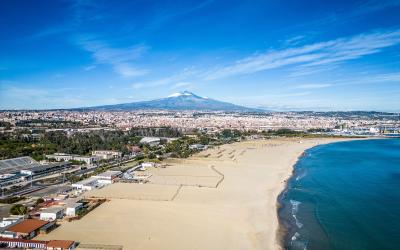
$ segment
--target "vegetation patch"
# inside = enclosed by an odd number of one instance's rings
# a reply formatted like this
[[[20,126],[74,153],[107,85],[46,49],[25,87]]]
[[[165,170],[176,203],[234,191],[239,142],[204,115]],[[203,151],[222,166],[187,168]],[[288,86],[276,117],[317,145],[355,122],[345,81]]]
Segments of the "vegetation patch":
[[[21,196],[10,196],[12,197],[8,197],[6,198],[0,199],[0,203],[7,204],[12,204],[22,200],[26,199],[25,197]]]

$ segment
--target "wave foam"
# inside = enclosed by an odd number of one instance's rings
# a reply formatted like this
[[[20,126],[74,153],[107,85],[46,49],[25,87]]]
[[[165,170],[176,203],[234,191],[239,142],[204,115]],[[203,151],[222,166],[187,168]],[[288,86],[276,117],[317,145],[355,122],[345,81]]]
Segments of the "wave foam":
[[[301,236],[300,233],[296,232],[295,233],[291,238],[291,245],[294,249],[298,249],[307,250],[307,245],[308,245],[307,241],[302,240],[300,237]]]
[[[297,240],[297,238],[301,235],[297,232],[294,232],[296,233],[292,236],[291,240],[293,241]]]
[[[298,208],[301,203],[300,201],[292,200],[290,200],[290,202],[292,206],[292,214],[296,214],[298,210]]]
[[[303,226],[303,224],[299,222],[299,221],[296,215],[297,215],[298,210],[299,206],[301,203],[300,201],[292,200],[290,200],[290,202],[292,206],[292,216],[295,220],[295,223],[298,228],[304,227]]]
[[[297,181],[301,179],[306,176],[306,173],[305,172],[301,174],[296,177],[295,180]]]

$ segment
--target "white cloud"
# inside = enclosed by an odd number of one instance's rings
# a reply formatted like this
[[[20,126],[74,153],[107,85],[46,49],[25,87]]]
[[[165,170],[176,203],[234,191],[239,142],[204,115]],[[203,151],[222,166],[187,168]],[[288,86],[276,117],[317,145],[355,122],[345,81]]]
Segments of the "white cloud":
[[[302,42],[302,40],[304,40],[306,36],[304,35],[297,35],[299,36],[295,36],[285,40],[284,43],[285,44],[290,45],[294,45],[298,44]]]
[[[291,97],[306,96],[311,94],[311,92],[297,92],[293,93],[285,93],[273,95],[270,96],[273,97],[284,98]]]
[[[331,71],[338,68],[340,66],[337,64],[332,64],[330,65],[324,65],[312,67],[304,67],[300,66],[298,67],[294,67],[294,69],[290,69],[290,73],[286,76],[293,78],[301,77],[302,76],[311,75],[323,72],[330,71]]]
[[[396,45],[400,43],[400,29],[393,31],[368,33],[349,37],[341,38],[334,40],[279,50],[271,51],[251,56],[238,60],[232,64],[220,67],[206,73],[206,79],[210,80],[233,76],[237,75],[250,74],[262,71],[288,66],[295,66],[307,69],[341,63],[346,61],[360,58],[367,55],[377,53],[388,47]]]
[[[83,69],[86,71],[90,71],[96,68],[96,65],[90,65],[88,66],[87,66]]]
[[[147,74],[148,70],[139,68],[133,63],[147,51],[148,51],[149,47],[142,45],[137,45],[121,48],[115,48],[111,47],[106,43],[88,36],[82,36],[76,41],[82,48],[91,53],[93,57],[97,64],[104,64],[111,65],[114,71],[118,74],[124,77],[130,77],[141,76]],[[86,67],[90,70],[91,68]]]
[[[364,84],[370,84],[391,83],[400,83],[400,73],[395,72],[397,73],[386,73],[374,74],[368,73],[368,75],[361,76],[357,76],[356,78],[341,79],[336,81],[334,85],[341,86],[351,85]]]
[[[302,89],[314,89],[325,88],[330,87],[333,85],[331,84],[300,84],[302,85],[295,86],[295,88]]]
[[[145,87],[145,85],[141,83],[134,83],[133,85],[132,83],[132,88],[137,89],[139,89]]]
[[[374,84],[395,83],[400,83],[400,73],[384,73],[376,74],[368,73],[368,75],[360,75],[355,78],[342,78],[338,80],[333,81],[329,83],[321,83],[301,84],[292,87],[295,89],[313,89],[326,88],[335,86],[339,87],[340,86],[357,85],[366,84]]]
[[[187,86],[193,84],[192,82],[188,82],[187,79],[191,79],[196,78],[199,76],[200,72],[194,69],[189,67],[184,69],[180,72],[166,77],[147,81],[133,84],[132,87],[136,89],[140,88],[144,88],[157,87],[162,86],[169,85],[173,87],[180,87]]]
[[[193,84],[190,82],[179,82],[175,84],[174,83],[173,88],[179,88],[191,86]]]
[[[383,82],[391,82],[389,81],[399,82],[400,84],[400,73],[385,73],[387,74],[382,74],[376,75],[372,77],[368,77],[367,79],[364,80],[374,81]]]
[[[114,70],[119,74],[124,77],[131,77],[140,76],[144,75],[148,73],[148,70],[143,69],[139,69],[132,65],[124,63],[120,63],[122,64],[118,64],[114,65]]]

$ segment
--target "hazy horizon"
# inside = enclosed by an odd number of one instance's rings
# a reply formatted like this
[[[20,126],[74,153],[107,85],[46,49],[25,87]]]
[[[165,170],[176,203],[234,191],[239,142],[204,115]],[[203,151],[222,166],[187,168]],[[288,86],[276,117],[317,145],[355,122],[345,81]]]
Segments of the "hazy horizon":
[[[246,108],[250,108],[259,109],[262,113],[263,109],[266,112],[365,112],[374,112],[399,113],[395,109],[394,111],[386,110],[334,110],[314,109],[310,108],[310,109],[290,107],[275,107],[271,108],[259,106],[253,106],[255,107],[247,106],[242,106]],[[42,111],[63,110],[71,111],[75,110],[80,111],[80,109],[91,108],[106,106],[111,106],[121,104],[126,104],[124,103],[118,103],[116,104],[111,104],[91,106],[64,108],[52,108],[22,109],[0,109],[0,113],[2,111]],[[174,97],[175,94],[186,92],[187,90],[176,92],[168,96],[152,99],[148,99],[136,101],[131,103],[154,101],[167,98]],[[213,99],[207,97],[198,95],[199,97],[209,99]],[[140,111],[140,109],[135,109],[131,111]],[[105,111],[112,112],[112,110],[103,110]],[[169,109],[168,109],[164,111],[174,111]],[[197,93],[191,93],[197,96]],[[158,109],[151,109],[155,111]],[[189,108],[187,111],[191,111]],[[234,104],[236,103],[231,103]],[[147,109],[142,109],[145,110]],[[197,110],[192,110],[195,111]]]
[[[0,50],[0,110],[64,109],[133,102],[168,97],[171,93],[187,90],[199,95],[248,107],[282,111],[288,110],[339,111],[377,111],[400,112],[400,4],[399,0],[335,1],[324,2],[314,1],[253,1],[249,2],[208,0],[204,1],[169,1],[165,2],[68,0],[52,1],[22,1],[6,0],[0,2],[1,25]]]

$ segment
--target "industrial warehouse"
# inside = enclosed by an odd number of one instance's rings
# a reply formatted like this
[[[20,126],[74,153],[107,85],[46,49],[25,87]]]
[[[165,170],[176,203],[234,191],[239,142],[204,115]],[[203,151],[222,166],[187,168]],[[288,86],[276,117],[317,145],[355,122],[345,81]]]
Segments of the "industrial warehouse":
[[[3,187],[18,183],[53,174],[69,169],[72,165],[68,162],[60,162],[43,164],[43,165],[39,163],[30,157],[26,156],[27,157],[22,157],[3,160],[0,161],[0,186]]]

